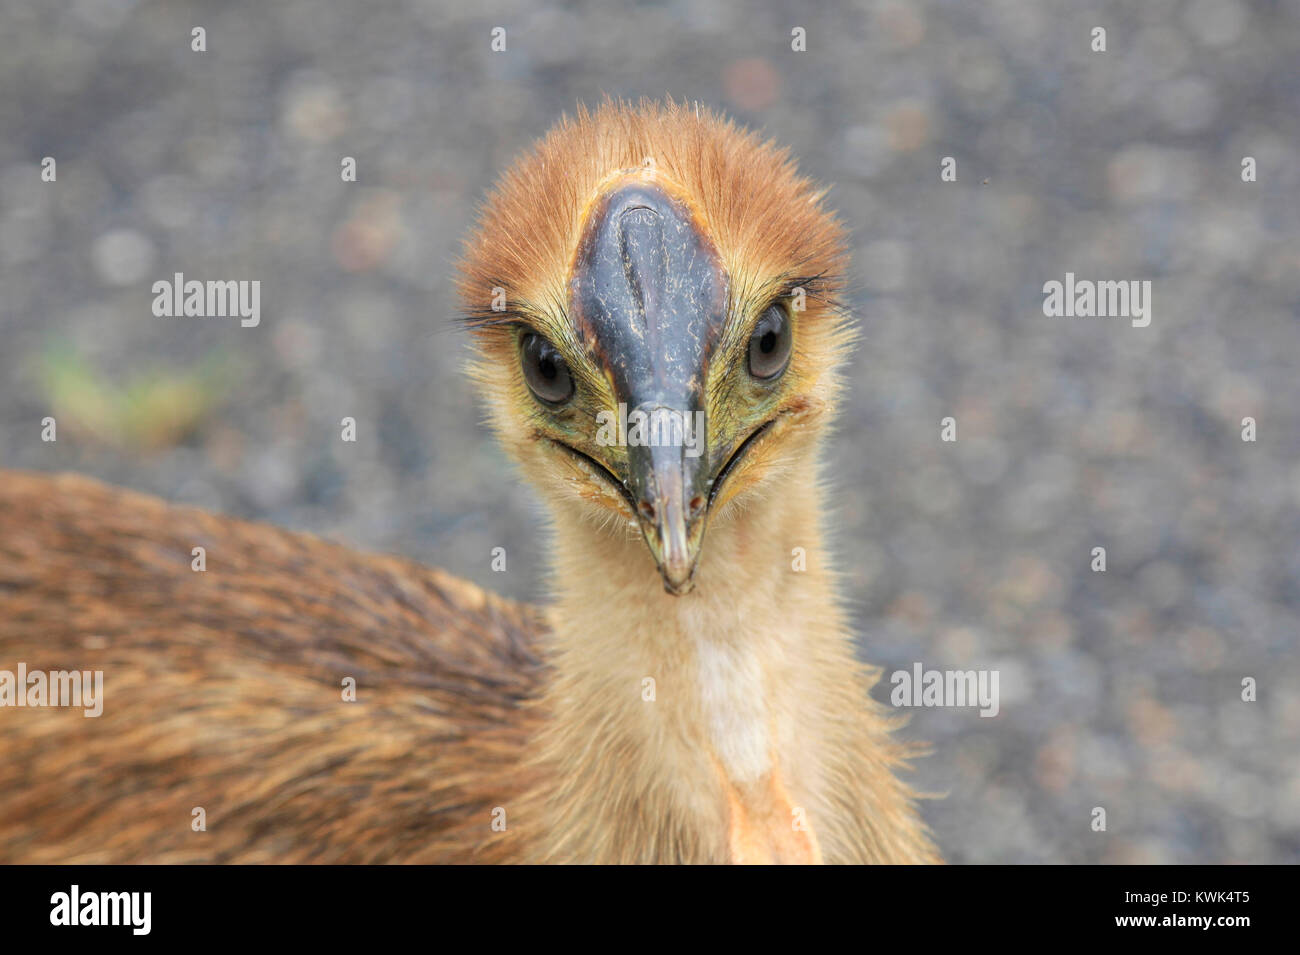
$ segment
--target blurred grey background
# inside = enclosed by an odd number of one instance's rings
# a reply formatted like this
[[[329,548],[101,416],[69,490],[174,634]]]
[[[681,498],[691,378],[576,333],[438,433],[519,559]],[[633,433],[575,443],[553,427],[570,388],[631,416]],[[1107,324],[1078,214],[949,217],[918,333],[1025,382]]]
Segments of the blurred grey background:
[[[952,862],[1300,862],[1300,374],[1300,164],[1300,3],[1226,0],[1114,2],[830,2],[813,5],[707,0],[661,3],[519,2],[205,3],[84,0],[0,6],[0,466],[82,472],[165,497],[435,563],[516,598],[545,599],[537,501],[495,448],[460,370],[466,344],[453,322],[452,263],[475,206],[498,172],[577,101],[668,95],[713,105],[790,146],[853,230],[855,294],[864,330],[832,459],[841,552],[865,659],[886,666],[998,668],[1002,714],[983,720],[972,710],[916,710],[908,735],[934,742],[913,781],[947,797],[923,808]],[[151,285],[179,270],[194,278],[261,279],[262,324],[154,318]],[[1042,285],[1070,271],[1082,278],[1153,280],[1153,321],[1044,318]],[[343,415],[359,420],[357,445],[336,439]],[[58,444],[39,441],[43,415],[58,415]],[[509,573],[490,572],[490,550],[507,546]],[[359,182],[340,182],[341,157],[357,157]],[[940,418],[957,418],[957,443],[938,441]],[[1107,547],[1108,572],[1089,571],[1092,547]],[[958,182],[940,183],[941,157],[956,158]],[[1108,832],[1090,831],[1091,807],[1106,807]],[[1241,182],[1241,157],[1257,159],[1258,183]],[[1240,702],[1245,676],[1259,680],[1259,702]],[[507,52],[489,51],[492,27],[507,28]],[[1092,27],[1107,28],[1107,53],[1090,51]],[[43,156],[56,157],[57,183],[40,182]],[[192,27],[207,29],[207,53],[190,51]],[[1244,416],[1258,420],[1258,442],[1240,440]],[[792,27],[807,29],[807,52],[791,52]]]

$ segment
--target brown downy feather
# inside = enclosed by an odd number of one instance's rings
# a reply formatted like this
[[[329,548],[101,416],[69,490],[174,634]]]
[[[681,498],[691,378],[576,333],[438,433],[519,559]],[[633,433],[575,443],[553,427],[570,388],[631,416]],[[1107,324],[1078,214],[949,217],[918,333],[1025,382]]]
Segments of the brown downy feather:
[[[78,708],[0,708],[0,863],[683,861],[727,861],[720,804],[711,837],[671,812],[654,817],[654,794],[689,781],[655,778],[646,796],[628,792],[647,756],[601,745],[619,704],[588,706],[584,718],[561,727],[538,702],[556,674],[539,659],[549,631],[540,613],[404,559],[363,554],[305,535],[208,514],[76,476],[0,471],[0,669],[104,671],[103,715],[87,719]],[[826,710],[850,715],[814,744],[850,757],[833,767],[829,801],[857,844],[824,846],[830,861],[938,861],[894,776],[910,752],[884,738],[890,726],[864,694],[874,676],[840,650],[829,662],[845,674]],[[541,823],[558,804],[599,819],[614,809],[608,835],[588,844]],[[623,784],[606,791],[592,761],[604,760]],[[207,571],[190,569],[194,546],[206,548]],[[342,701],[343,678],[356,679],[357,703]],[[193,809],[205,809],[207,832],[192,831]],[[562,698],[575,676],[565,676],[551,690]],[[579,726],[581,746],[567,738]]]
[[[900,772],[912,750],[890,737],[896,721],[867,695],[878,674],[855,661],[833,561],[824,543],[819,451],[839,397],[838,371],[851,333],[835,297],[842,286],[844,233],[783,152],[708,112],[674,104],[607,105],[561,123],[510,171],[487,203],[462,263],[461,288],[479,351],[474,373],[483,406],[506,449],[540,488],[552,514],[553,603],[544,615],[404,560],[363,555],[306,536],[199,513],[79,478],[0,473],[0,668],[104,670],[106,700],[98,720],[74,710],[0,710],[0,861],[414,861],[719,862],[761,859],[842,862],[938,862]],[[567,341],[567,277],[584,216],[609,176],[645,168],[684,195],[725,263],[736,316],[796,283],[808,292],[781,407],[714,501],[691,595],[668,596],[619,495],[544,438],[538,410],[522,382],[509,323],[523,320]],[[709,381],[711,430],[744,427],[745,406],[723,371]],[[207,548],[207,572],[190,570],[192,547]],[[574,368],[595,394],[608,385],[589,369]],[[343,678],[356,678],[358,703],[341,700]],[[191,831],[194,808],[206,809],[207,832]],[[791,573],[792,548],[806,552],[806,570]],[[507,291],[508,312],[492,311],[496,288]]]
[[[103,713],[94,719],[73,708],[0,708],[0,863],[503,861],[515,850],[493,849],[492,809],[518,802],[520,756],[535,728],[521,704],[535,696],[544,676],[535,647],[544,627],[537,612],[410,561],[357,553],[310,536],[219,517],[70,475],[50,476],[0,471],[0,670],[103,670]],[[190,569],[194,546],[206,548],[206,572]],[[193,809],[205,809],[207,832],[192,832]],[[355,678],[357,703],[344,703],[342,681]]]

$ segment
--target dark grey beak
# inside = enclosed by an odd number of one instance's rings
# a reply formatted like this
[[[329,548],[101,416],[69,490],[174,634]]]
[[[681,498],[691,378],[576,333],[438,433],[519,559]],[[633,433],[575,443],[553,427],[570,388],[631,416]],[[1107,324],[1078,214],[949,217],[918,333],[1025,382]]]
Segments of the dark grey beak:
[[[710,357],[725,318],[728,284],[718,253],[690,208],[652,178],[631,174],[600,197],[590,212],[572,274],[570,297],[578,326],[588,348],[609,370],[617,395],[627,408],[629,484],[645,537],[669,594],[689,593],[704,531],[709,496],[707,430],[703,417],[704,391]],[[645,425],[638,430],[632,424],[640,414]]]

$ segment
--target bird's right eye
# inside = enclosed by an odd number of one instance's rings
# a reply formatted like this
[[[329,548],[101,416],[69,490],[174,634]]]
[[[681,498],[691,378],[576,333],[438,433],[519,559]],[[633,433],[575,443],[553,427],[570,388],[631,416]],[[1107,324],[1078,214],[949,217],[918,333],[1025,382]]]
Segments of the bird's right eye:
[[[785,371],[791,357],[792,339],[789,319],[784,309],[775,304],[768,307],[753,332],[749,345],[749,370],[754,377],[761,380],[775,379]]]
[[[567,365],[555,346],[538,334],[530,332],[524,335],[521,341],[521,359],[525,379],[534,396],[546,405],[553,406],[566,402],[574,394],[574,384]]]

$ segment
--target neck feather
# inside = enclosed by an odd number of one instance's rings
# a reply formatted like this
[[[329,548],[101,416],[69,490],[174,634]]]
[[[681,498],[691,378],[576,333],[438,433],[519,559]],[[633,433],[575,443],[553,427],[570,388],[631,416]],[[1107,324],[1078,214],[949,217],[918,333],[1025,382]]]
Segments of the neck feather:
[[[635,528],[616,533],[568,513],[557,514],[554,568],[558,598],[553,610],[555,679],[545,702],[553,718],[543,748],[562,782],[552,798],[552,832],[563,832],[578,854],[635,861],[666,857],[719,861],[728,857],[727,834],[738,811],[765,812],[788,823],[790,806],[823,815],[846,707],[857,713],[870,706],[836,598],[833,576],[822,542],[820,495],[812,455],[743,503],[743,512],[726,515],[708,528],[693,592],[679,598],[665,593],[647,549]],[[634,810],[658,823],[640,844],[616,847],[603,843],[603,834]],[[772,809],[772,791],[789,798]]]

